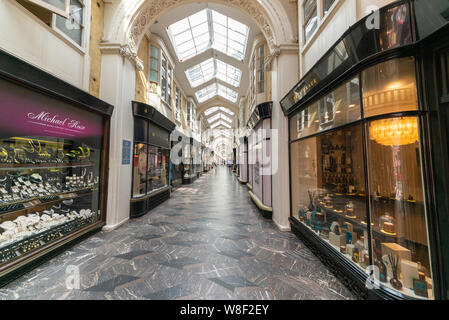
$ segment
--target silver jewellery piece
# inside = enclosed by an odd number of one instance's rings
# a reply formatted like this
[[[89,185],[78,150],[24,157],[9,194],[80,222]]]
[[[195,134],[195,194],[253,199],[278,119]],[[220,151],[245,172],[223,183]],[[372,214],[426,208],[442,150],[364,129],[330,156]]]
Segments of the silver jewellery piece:
[[[5,177],[2,179],[0,179],[0,182],[3,182],[7,180],[7,176],[3,176]]]
[[[87,172],[87,169],[85,168],[82,169],[81,177],[84,178]]]
[[[89,183],[92,182],[93,178],[93,171],[91,171],[90,173],[89,171],[88,177],[88,181]]]
[[[68,206],[73,204],[73,199],[68,199],[70,200],[65,200],[64,199],[63,204]]]

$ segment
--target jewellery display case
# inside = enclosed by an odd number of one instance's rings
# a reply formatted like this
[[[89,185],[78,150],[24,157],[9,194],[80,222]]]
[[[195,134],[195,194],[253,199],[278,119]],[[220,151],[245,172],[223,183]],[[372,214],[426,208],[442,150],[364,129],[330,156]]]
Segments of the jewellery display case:
[[[447,299],[447,255],[442,246],[448,226],[439,224],[439,211],[434,209],[444,205],[434,201],[440,192],[433,183],[437,176],[430,165],[436,161],[432,154],[439,148],[437,136],[428,138],[432,131],[428,124],[430,118],[439,116],[429,113],[433,91],[424,91],[435,77],[433,65],[441,61],[433,52],[425,53],[427,47],[447,45],[449,3],[443,1],[429,2],[417,0],[396,2],[380,10],[380,18],[384,25],[380,30],[366,30],[364,18],[351,27],[280,103],[285,113],[289,118],[291,219],[292,229],[359,297],[393,299]],[[434,26],[435,36],[425,39],[420,24],[425,15],[433,16],[437,22]],[[425,30],[426,37],[432,32]]]
[[[138,217],[145,214],[152,209],[170,197],[169,171],[170,169],[170,151],[171,145],[170,136],[176,125],[160,113],[152,106],[142,103],[133,101],[132,103],[134,118],[134,141],[132,185],[132,195],[130,213],[131,217]]]
[[[47,256],[84,235],[101,228],[105,221],[105,194],[109,120],[113,107],[7,54],[0,52],[0,237],[0,284],[6,283],[21,273],[28,266],[43,260]]]
[[[271,161],[271,126],[272,102],[266,102],[256,106],[249,119],[247,126],[250,132],[248,139],[248,160],[250,164],[249,168],[250,172],[248,185],[250,189],[249,192],[252,200],[259,209],[262,215],[266,218],[271,219],[272,215],[272,203],[271,184],[272,180]]]

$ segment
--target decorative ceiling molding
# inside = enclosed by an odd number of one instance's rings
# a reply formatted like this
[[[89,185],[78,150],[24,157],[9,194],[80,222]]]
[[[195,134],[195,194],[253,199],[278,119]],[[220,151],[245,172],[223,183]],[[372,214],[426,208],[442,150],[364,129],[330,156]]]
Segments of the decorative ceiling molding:
[[[144,70],[144,65],[141,59],[138,58],[137,53],[134,52],[129,46],[130,45],[122,45],[114,43],[102,43],[100,46],[100,50],[102,54],[118,54],[126,58],[139,70]]]
[[[162,14],[166,11],[187,1],[179,0],[148,0],[132,22],[128,32],[128,43],[130,48],[133,52],[137,52],[138,46],[141,38],[154,21]],[[253,19],[260,28],[265,36],[270,49],[275,48],[274,30],[268,15],[255,0],[223,0],[218,2],[226,5],[235,7],[239,10],[244,12],[252,19]]]

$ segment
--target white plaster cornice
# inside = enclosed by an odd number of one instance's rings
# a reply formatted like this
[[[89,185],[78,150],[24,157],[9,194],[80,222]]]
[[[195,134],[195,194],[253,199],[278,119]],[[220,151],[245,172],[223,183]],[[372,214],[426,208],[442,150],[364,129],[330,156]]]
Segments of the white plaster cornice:
[[[115,43],[102,43],[100,46],[100,50],[102,54],[117,54],[122,56],[127,59],[139,70],[144,70],[144,65],[141,59],[138,58],[137,53],[134,52],[129,46],[130,45],[123,45]]]

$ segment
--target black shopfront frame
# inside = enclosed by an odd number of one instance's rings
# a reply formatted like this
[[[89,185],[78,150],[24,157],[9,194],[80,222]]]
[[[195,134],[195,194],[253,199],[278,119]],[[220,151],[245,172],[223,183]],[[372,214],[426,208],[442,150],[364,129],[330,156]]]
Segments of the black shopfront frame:
[[[416,116],[419,120],[421,158],[425,198],[425,204],[429,242],[429,252],[432,263],[433,287],[435,299],[449,299],[449,252],[443,248],[449,248],[449,202],[447,198],[449,191],[449,148],[447,135],[449,131],[448,95],[441,92],[442,77],[446,76],[449,82],[449,73],[443,74],[442,65],[442,54],[449,55],[449,25],[445,24],[431,35],[418,40],[418,27],[416,22],[415,1],[398,1],[381,9],[381,13],[402,4],[408,4],[410,8],[410,17],[413,41],[407,45],[383,51],[378,51],[360,60],[354,61],[316,81],[307,82],[307,77],[313,74],[314,68],[309,71],[298,84],[281,102],[284,113],[289,117],[321,98],[326,94],[358,74],[361,92],[363,85],[361,75],[362,70],[383,62],[397,58],[408,57],[415,57],[418,104],[419,110],[415,111],[386,114],[365,119],[363,113],[363,100],[361,98],[362,120],[324,131],[300,139],[292,140],[289,133],[290,202],[292,231],[307,244],[322,261],[360,298],[377,299],[412,299],[400,293],[383,287],[376,290],[367,290],[365,286],[367,275],[344,257],[336,254],[334,250],[317,235],[293,217],[291,162],[291,143],[361,124],[363,132],[363,140],[365,141],[366,122],[380,119],[409,116]],[[365,21],[363,18],[345,33],[337,44]],[[365,176],[367,173],[366,145],[364,142],[364,156]],[[318,66],[335,47],[334,45],[317,64]],[[369,245],[370,260],[374,256]],[[365,204],[369,207],[369,196]],[[369,214],[367,224],[371,225]],[[370,242],[372,232],[368,232]],[[293,99],[296,92],[297,100]]]
[[[156,147],[167,152],[169,156],[165,163],[168,165],[167,176],[167,186],[158,190],[148,193],[148,168],[146,168],[145,191],[145,195],[137,197],[132,197],[130,203],[130,217],[135,218],[144,215],[157,206],[170,198],[169,165],[170,161],[171,141],[170,136],[176,125],[159,112],[152,106],[140,102],[132,101],[133,114],[135,119],[134,128],[134,134],[132,152],[134,156],[134,151],[137,144],[142,144],[149,147]],[[131,194],[133,195],[134,181],[134,157],[133,155],[133,162],[131,166],[132,174]],[[135,134],[140,130],[143,132],[143,139]],[[146,124],[143,130],[137,124],[142,122]],[[146,162],[148,165],[148,153]]]

